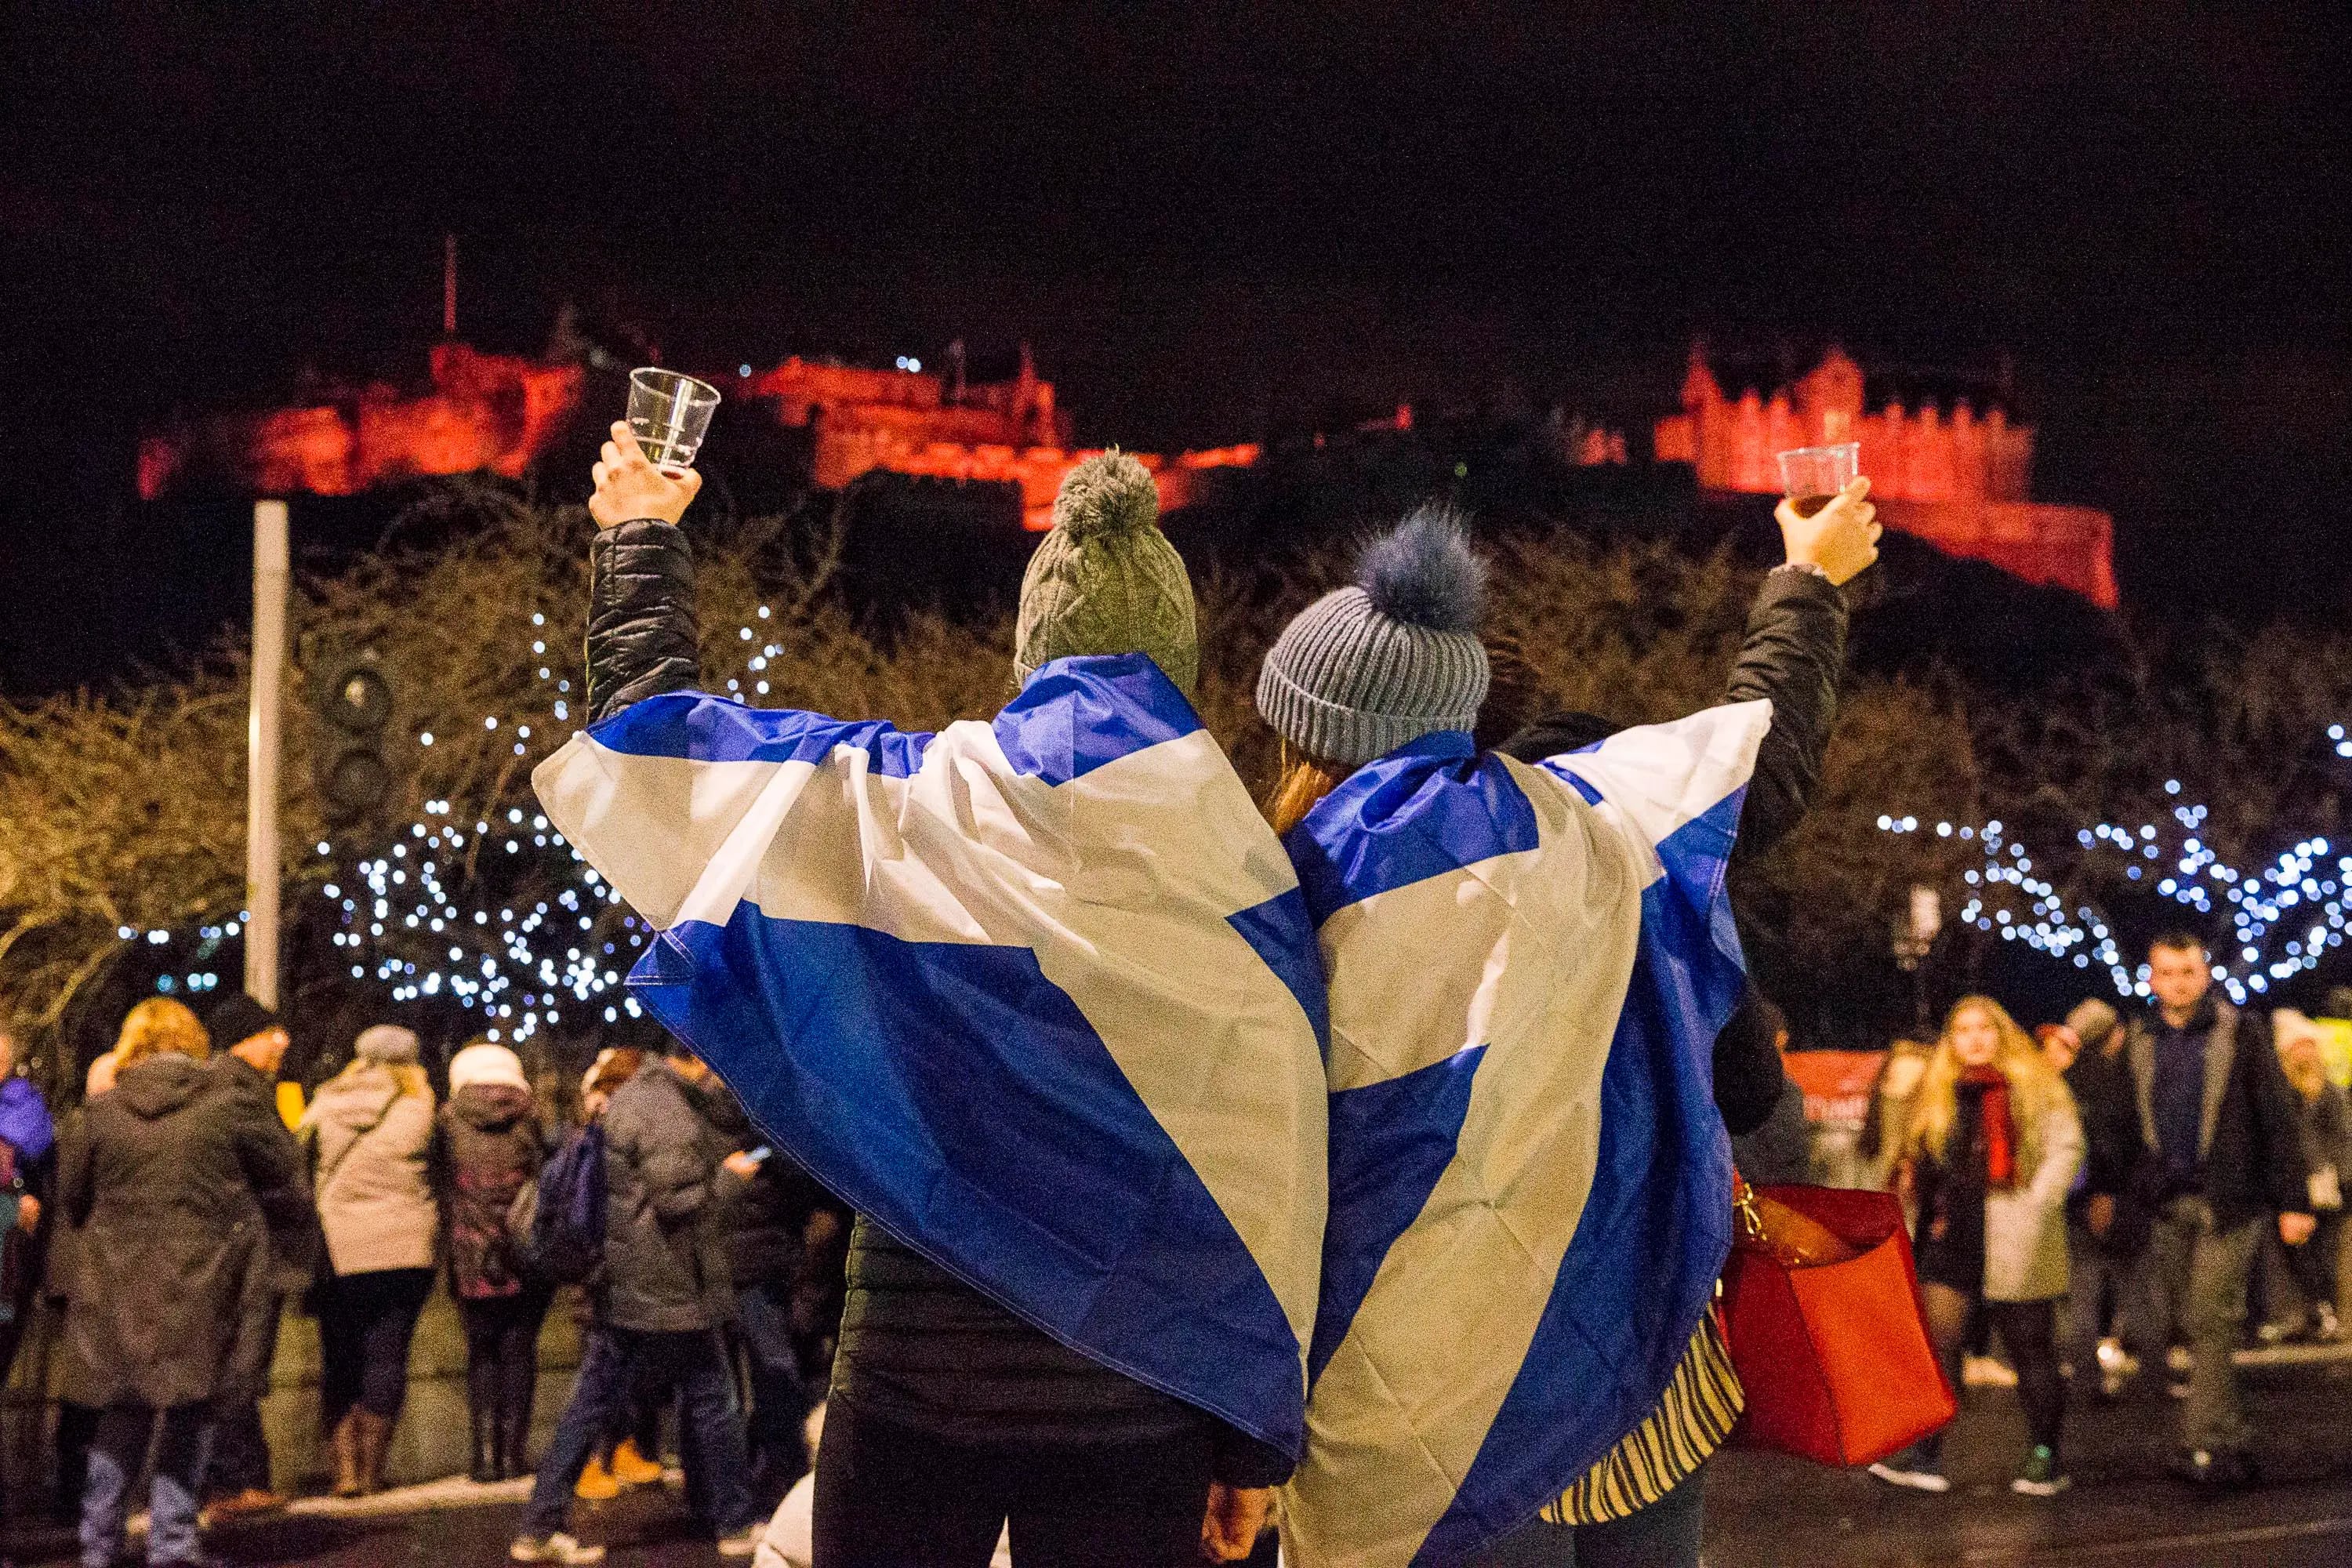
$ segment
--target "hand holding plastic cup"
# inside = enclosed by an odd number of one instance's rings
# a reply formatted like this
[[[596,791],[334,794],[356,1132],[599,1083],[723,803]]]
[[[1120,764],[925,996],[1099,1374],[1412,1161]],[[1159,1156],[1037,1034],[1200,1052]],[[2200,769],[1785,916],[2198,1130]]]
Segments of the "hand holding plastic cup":
[[[632,372],[626,419],[648,462],[674,478],[691,468],[721,396],[716,388],[695,378],[656,367],[642,367]]]
[[[1784,485],[1784,492],[1801,516],[1809,517],[1820,511],[1857,477],[1859,442],[1846,442],[1780,451],[1777,456]]]

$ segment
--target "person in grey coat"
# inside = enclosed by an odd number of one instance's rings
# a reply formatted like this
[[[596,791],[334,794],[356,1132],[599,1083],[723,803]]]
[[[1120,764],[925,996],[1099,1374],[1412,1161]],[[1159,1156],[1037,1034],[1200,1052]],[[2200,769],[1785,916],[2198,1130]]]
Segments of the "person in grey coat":
[[[717,1102],[726,1092],[705,1064],[675,1046],[670,1055],[647,1064],[614,1090],[604,1115],[607,1211],[603,1267],[592,1289],[595,1319],[572,1395],[540,1465],[522,1527],[509,1552],[513,1561],[584,1563],[602,1560],[603,1547],[581,1544],[565,1531],[574,1486],[598,1444],[621,1418],[635,1384],[677,1389],[681,1403],[680,1427],[688,1502],[699,1525],[717,1537],[722,1556],[750,1556],[761,1521],[749,1489],[746,1426],[723,1334],[736,1312],[728,1233],[730,1215],[758,1163],[719,1129]]]
[[[269,1247],[264,1226],[289,1233],[299,1228],[302,1203],[289,1143],[240,1098],[224,1094],[204,1065],[210,1041],[194,1015],[181,1003],[159,996],[138,1004],[125,1019],[115,1054],[119,1075],[112,1089],[89,1102],[64,1149],[58,1192],[68,1223],[78,1230],[65,1324],[65,1399],[103,1412],[89,1457],[79,1531],[85,1568],[109,1568],[121,1552],[129,1489],[155,1442],[147,1558],[151,1565],[199,1563],[196,1489],[204,1429],[238,1333],[246,1279]]]

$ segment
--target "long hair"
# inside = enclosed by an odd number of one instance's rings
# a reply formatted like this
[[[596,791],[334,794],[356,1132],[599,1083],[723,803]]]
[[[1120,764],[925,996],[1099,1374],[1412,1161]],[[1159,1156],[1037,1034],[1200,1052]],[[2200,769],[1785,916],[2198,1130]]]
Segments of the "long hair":
[[[133,1005],[123,1020],[112,1057],[117,1072],[159,1054],[177,1052],[202,1063],[210,1054],[210,1037],[193,1011],[176,999],[158,996],[146,999]]]
[[[1282,743],[1280,767],[1276,784],[1264,808],[1276,836],[1288,833],[1326,796],[1348,777],[1353,770],[1294,753],[1286,741]]]
[[[399,1094],[405,1097],[421,1098],[431,1103],[434,1099],[429,1075],[420,1064],[414,1062],[377,1063],[364,1057],[355,1056],[335,1075],[335,1081],[362,1073],[372,1068],[381,1067],[392,1076]]]
[[[1961,997],[1949,1011],[1915,1095],[1903,1148],[1906,1157],[1922,1154],[1941,1160],[1958,1111],[1958,1086],[1963,1071],[1953,1039],[1954,1026],[1965,1012],[1980,1011],[1992,1023],[1998,1038],[1994,1064],[2008,1082],[2019,1152],[2016,1166],[2020,1183],[2029,1178],[2042,1156],[2042,1124],[2053,1107],[2071,1100],[2065,1085],[2034,1041],[1997,1001],[1979,994]]]

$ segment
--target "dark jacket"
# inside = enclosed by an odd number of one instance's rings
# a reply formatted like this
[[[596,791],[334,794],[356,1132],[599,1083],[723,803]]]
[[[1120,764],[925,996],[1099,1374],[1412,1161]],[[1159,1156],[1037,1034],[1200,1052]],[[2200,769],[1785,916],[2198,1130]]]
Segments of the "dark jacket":
[[[208,1065],[218,1093],[236,1102],[240,1123],[266,1129],[283,1142],[280,1152],[296,1174],[297,1189],[274,1215],[266,1213],[256,1196],[251,1216],[264,1226],[269,1245],[256,1250],[243,1282],[237,1334],[222,1372],[223,1394],[257,1400],[267,1394],[284,1297],[308,1288],[322,1240],[307,1188],[306,1168],[292,1131],[284,1125],[276,1103],[274,1080],[227,1050],[213,1056]]]
[[[854,1226],[847,1265],[847,1297],[835,1370],[835,1391],[855,1402],[885,1407],[899,1420],[944,1435],[995,1443],[1075,1440],[1099,1443],[1155,1439],[1194,1427],[1207,1431],[1216,1449],[1216,1478],[1234,1485],[1275,1485],[1288,1476],[1288,1458],[1210,1415],[1072,1351],[928,1261],[861,1217]],[[602,531],[592,542],[587,647],[588,721],[592,723],[647,697],[699,685],[692,550],[683,530],[648,520]]]
[[[516,1195],[540,1172],[546,1152],[530,1093],[511,1084],[471,1083],[456,1092],[437,1113],[432,1164],[446,1235],[450,1291],[459,1300],[486,1300],[519,1295],[527,1287],[513,1255],[506,1220]]]
[[[2315,1175],[2323,1168],[2331,1168],[2337,1173],[2339,1190],[2345,1179],[2352,1177],[2352,1106],[2343,1089],[2332,1082],[2323,1082],[2318,1097],[2305,1100],[2298,1090],[2296,1100],[2301,1112],[2302,1146],[2307,1169]]]
[[[614,1327],[642,1331],[676,1332],[710,1330],[734,1321],[733,1282],[727,1249],[728,1208],[743,1184],[720,1166],[727,1152],[702,1108],[706,1096],[664,1061],[651,1061],[614,1092],[604,1116],[608,1204],[604,1268],[600,1291],[601,1315]]]
[[[1724,698],[1727,704],[1763,699],[1772,703],[1773,719],[1762,741],[1742,808],[1734,857],[1745,860],[1770,848],[1801,821],[1818,785],[1835,713],[1849,616],[1844,591],[1814,573],[1786,568],[1768,574],[1755,601]],[[1761,1128],[1784,1096],[1785,1077],[1772,1030],[1755,1026],[1756,1008],[1745,1004],[1717,1037],[1714,1063],[1717,1101],[1729,1130],[1737,1136]],[[1614,732],[1618,725],[1587,713],[1559,712],[1537,721],[1506,741],[1498,750],[1529,763],[1585,747]]]
[[[2259,1016],[2240,1011],[2208,993],[2192,1016],[2188,1027],[2205,1036],[2206,1068],[2197,1176],[2217,1226],[2228,1228],[2275,1212],[2310,1213],[2306,1168],[2302,1149],[2301,1106],[2278,1060],[2267,1025]],[[2124,1061],[2131,1087],[2137,1142],[2130,1163],[2132,1194],[2150,1205],[2164,1197],[2153,1100],[2156,1052],[2152,1009],[2133,1016],[2126,1025]]]
[[[302,1199],[290,1144],[274,1113],[257,1118],[249,1098],[222,1092],[215,1075],[187,1057],[164,1053],[123,1070],[114,1089],[89,1103],[62,1157],[59,1187],[66,1222],[79,1227],[65,1322],[66,1364],[62,1394],[74,1403],[97,1406],[130,1401],[165,1408],[209,1399],[219,1390],[242,1318],[242,1293],[266,1247],[265,1216],[276,1215],[289,1231],[298,1224]]]
[[[2084,1224],[2090,1201],[2095,1196],[2123,1198],[2127,1193],[2143,1149],[2133,1080],[2125,1048],[2128,1034],[2120,1031],[2113,1037],[2115,1051],[2083,1049],[2063,1076],[2080,1117],[2086,1145],[2084,1173],[2068,1202],[2069,1217]],[[2133,1222],[2100,1239],[2101,1248],[2123,1256],[2136,1255],[2146,1241],[2146,1226]]]
[[[265,1213],[257,1194],[253,1213],[264,1222],[271,1247],[273,1283],[281,1290],[299,1290],[309,1284],[321,1238],[307,1186],[299,1143],[281,1118],[277,1101],[275,1081],[230,1052],[218,1052],[206,1065],[220,1092],[235,1101],[240,1124],[256,1128],[256,1134],[281,1142],[281,1153],[296,1174],[296,1190],[271,1213]]]
[[[0,1198],[35,1198],[41,1206],[37,1225],[29,1234],[13,1225],[18,1207],[0,1202],[0,1214],[11,1221],[0,1241],[0,1322],[25,1323],[42,1282],[47,1243],[56,1227],[53,1220],[57,1131],[43,1095],[28,1079],[16,1076],[0,1077]]]
[[[801,1280],[805,1252],[804,1238],[812,1215],[834,1204],[829,1194],[791,1159],[771,1146],[730,1093],[717,1086],[709,1094],[709,1119],[728,1149],[771,1150],[733,1205],[728,1237],[731,1278],[738,1289],[761,1284],[789,1290]]]

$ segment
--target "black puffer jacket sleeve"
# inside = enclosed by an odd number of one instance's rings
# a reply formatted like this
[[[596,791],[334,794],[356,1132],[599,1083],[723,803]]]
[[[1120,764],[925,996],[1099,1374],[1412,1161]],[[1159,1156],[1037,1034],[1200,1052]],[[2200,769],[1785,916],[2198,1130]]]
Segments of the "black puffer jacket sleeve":
[[[643,520],[600,531],[590,545],[590,605],[586,637],[587,721],[593,724],[645,698],[700,686],[695,573],[690,543],[683,529],[655,520]]]
[[[1726,690],[1727,703],[1768,699],[1773,705],[1773,721],[1761,743],[1740,820],[1737,851],[1748,856],[1768,849],[1799,823],[1817,789],[1835,712],[1848,625],[1848,609],[1843,590],[1811,572],[1783,568],[1769,574],[1750,612],[1746,635]]]
[[[1219,1420],[1213,1428],[1212,1479],[1236,1489],[1263,1489],[1281,1486],[1288,1480],[1296,1468],[1293,1461],[1280,1450],[1260,1441]]]

